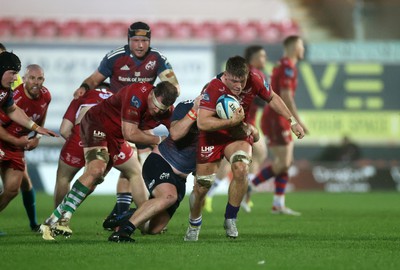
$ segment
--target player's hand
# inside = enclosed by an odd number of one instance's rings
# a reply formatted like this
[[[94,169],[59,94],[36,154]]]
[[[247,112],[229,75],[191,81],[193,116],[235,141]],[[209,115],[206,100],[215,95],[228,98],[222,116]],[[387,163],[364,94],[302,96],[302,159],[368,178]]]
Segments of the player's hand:
[[[243,107],[242,106],[236,110],[235,111],[231,119],[231,126],[235,126],[239,124],[244,120],[245,116]]]
[[[302,122],[300,122],[300,124],[303,129],[305,134],[309,134],[309,130],[306,125]]]
[[[29,150],[28,151],[35,149],[38,146],[39,142],[39,138],[35,137],[34,137],[30,139],[29,140],[29,141],[27,145],[25,146],[25,150]]]
[[[60,136],[56,133],[52,131],[47,129],[40,126],[35,130],[35,131],[40,134],[53,137],[58,137]]]
[[[200,102],[203,96],[201,95],[200,95],[196,97],[194,101],[194,105],[193,105],[192,109],[196,111],[196,114],[200,104]]]
[[[29,140],[28,136],[21,136],[23,137],[15,138],[15,142],[14,140],[13,144],[18,147],[25,148],[29,142]]]
[[[75,100],[76,99],[77,99],[85,94],[86,90],[84,87],[81,87],[76,90],[75,91],[73,95]]]
[[[305,133],[302,127],[299,123],[297,123],[291,126],[291,128],[292,132],[296,135],[298,139],[302,139],[304,137]]]

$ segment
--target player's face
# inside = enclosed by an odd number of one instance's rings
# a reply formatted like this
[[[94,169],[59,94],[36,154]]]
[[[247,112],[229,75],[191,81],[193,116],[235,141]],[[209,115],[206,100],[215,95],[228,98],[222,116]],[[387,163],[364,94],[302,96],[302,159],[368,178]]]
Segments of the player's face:
[[[148,50],[150,45],[150,39],[146,37],[131,37],[129,40],[129,44],[131,52],[137,57],[140,58],[144,57]]]
[[[241,77],[237,77],[232,75],[227,72],[225,72],[225,83],[226,85],[232,92],[233,93],[238,96],[244,88],[246,84],[248,75]]]
[[[304,54],[305,50],[303,41],[301,39],[298,39],[297,43],[296,41],[296,54],[298,59],[300,60],[304,58]]]
[[[149,96],[148,109],[151,116],[162,114],[166,112],[169,108],[169,106],[165,106],[162,102],[162,98],[161,97],[157,97],[153,94],[155,93],[153,91]]]
[[[35,98],[39,97],[40,92],[43,86],[44,78],[44,74],[42,70],[37,68],[33,68],[28,70],[23,79],[24,79],[24,87],[25,89],[31,97],[35,99]]]
[[[18,72],[13,70],[7,70],[3,75],[3,76],[1,80],[1,84],[3,87],[10,88],[12,83],[17,80],[17,76]]]
[[[260,51],[255,54],[257,55],[254,55],[254,61],[253,66],[258,69],[260,70],[264,70],[267,62],[267,55],[265,50],[260,50]]]

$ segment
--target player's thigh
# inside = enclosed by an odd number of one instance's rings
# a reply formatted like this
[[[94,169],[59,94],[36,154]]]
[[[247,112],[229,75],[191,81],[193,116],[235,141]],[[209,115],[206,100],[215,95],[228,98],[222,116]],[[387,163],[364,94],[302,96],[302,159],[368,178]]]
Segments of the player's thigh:
[[[134,154],[125,162],[119,165],[116,165],[115,168],[119,170],[121,173],[120,179],[121,178],[125,178],[129,179],[133,177],[136,177],[141,175],[142,168],[140,163],[136,154]]]
[[[168,201],[168,207],[174,203],[178,200],[178,194],[176,186],[171,183],[166,183],[166,182],[158,185],[152,190],[152,194],[151,194],[154,198],[158,198],[165,199]]]
[[[293,150],[294,144],[295,143],[291,142],[289,144],[283,145],[272,146],[271,145],[270,150],[274,157],[274,163],[281,164],[289,167],[293,160]]]
[[[58,163],[57,174],[56,182],[70,183],[81,168],[79,167],[74,167],[67,164],[63,161],[60,159]]]
[[[253,159],[257,159],[259,162],[263,162],[267,157],[267,148],[265,143],[264,140],[259,140],[253,144]]]
[[[217,171],[217,175],[216,175],[218,179],[222,179],[226,177],[228,175],[230,168],[230,164],[225,157],[224,159],[222,159],[218,170]]]
[[[197,164],[196,167],[196,175],[200,176],[209,175],[216,173],[219,167],[221,162],[219,161],[217,162],[207,163]]]
[[[251,159],[252,153],[252,146],[246,141],[235,141],[226,146],[225,151],[224,149],[224,154],[227,160],[231,161],[230,160],[233,155],[237,155],[239,153],[246,155]]]
[[[24,171],[18,170],[16,170],[12,168],[2,168],[2,177],[4,186],[4,190],[10,192],[16,192],[18,193],[22,180]]]

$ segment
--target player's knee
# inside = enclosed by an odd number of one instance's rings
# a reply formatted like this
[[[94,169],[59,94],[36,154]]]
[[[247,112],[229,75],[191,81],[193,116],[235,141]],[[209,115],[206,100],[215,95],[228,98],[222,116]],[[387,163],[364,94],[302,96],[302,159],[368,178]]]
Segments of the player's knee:
[[[196,181],[197,185],[201,188],[204,188],[208,190],[212,185],[215,181],[216,175],[214,172],[214,174],[206,175],[197,175],[196,177]]]
[[[92,149],[88,151],[85,155],[85,160],[87,165],[88,164],[93,161],[98,160],[103,161],[106,165],[109,161],[110,156],[107,150],[103,148],[98,148],[96,149]]]
[[[250,155],[244,151],[240,150],[232,154],[231,158],[230,156],[230,161],[233,175],[240,178],[244,178],[247,175],[250,163],[252,162]]]
[[[178,195],[175,193],[168,193],[170,194],[166,194],[166,196],[164,198],[165,203],[166,207],[169,207],[173,205],[178,199]]]

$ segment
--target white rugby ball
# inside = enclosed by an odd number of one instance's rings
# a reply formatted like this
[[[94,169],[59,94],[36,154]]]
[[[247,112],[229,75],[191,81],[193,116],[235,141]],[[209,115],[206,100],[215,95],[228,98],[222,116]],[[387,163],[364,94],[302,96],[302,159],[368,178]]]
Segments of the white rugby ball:
[[[224,119],[228,119],[232,118],[233,114],[236,110],[236,109],[240,108],[240,104],[238,100],[233,96],[228,94],[224,94],[219,97],[216,104],[216,111],[219,118]]]

